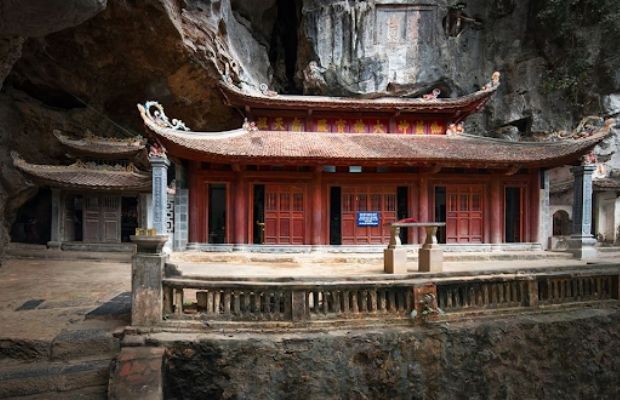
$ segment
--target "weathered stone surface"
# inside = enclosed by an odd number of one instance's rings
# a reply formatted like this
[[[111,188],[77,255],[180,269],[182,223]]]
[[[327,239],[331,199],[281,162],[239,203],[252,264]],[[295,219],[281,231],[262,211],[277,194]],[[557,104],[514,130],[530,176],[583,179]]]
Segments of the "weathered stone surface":
[[[165,349],[158,347],[125,347],[113,362],[110,371],[110,379],[108,393],[108,398],[114,400],[129,400],[133,399],[156,400],[163,399],[163,385],[162,366]]]
[[[616,399],[620,394],[620,312],[616,309],[590,309],[483,321],[454,322],[415,328],[392,329],[275,336],[245,335],[180,342],[171,347],[166,369],[166,397],[181,399],[198,398],[229,399],[235,398],[374,399],[399,398],[428,399],[481,399],[504,398],[553,399]]]
[[[1,0],[0,5],[0,35],[19,36],[29,37],[40,36],[78,25],[102,11],[106,6],[107,0]]]

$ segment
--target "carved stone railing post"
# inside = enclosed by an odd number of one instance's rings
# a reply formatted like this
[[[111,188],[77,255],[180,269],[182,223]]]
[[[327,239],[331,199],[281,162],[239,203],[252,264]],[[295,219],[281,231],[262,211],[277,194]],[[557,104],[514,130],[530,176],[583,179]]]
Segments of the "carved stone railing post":
[[[578,259],[587,259],[597,257],[597,251],[595,247],[596,239],[591,235],[592,217],[592,177],[593,173],[596,169],[596,165],[584,165],[570,168],[574,178],[573,224],[572,225],[572,234],[569,241],[569,248]]]
[[[403,274],[407,273],[406,263],[407,259],[407,252],[405,248],[401,246],[400,233],[400,226],[392,224],[390,228],[390,240],[388,246],[384,251],[384,272],[390,274]]]
[[[163,299],[162,280],[164,276],[164,267],[167,256],[163,252],[163,247],[168,239],[168,235],[159,235],[155,236],[131,236],[131,240],[137,245],[137,253],[133,256],[132,263],[132,303],[131,324],[135,326],[154,326],[161,323],[163,316]]]
[[[303,290],[293,290],[291,293],[291,321],[303,321],[308,318],[308,314],[306,296],[306,292]]]

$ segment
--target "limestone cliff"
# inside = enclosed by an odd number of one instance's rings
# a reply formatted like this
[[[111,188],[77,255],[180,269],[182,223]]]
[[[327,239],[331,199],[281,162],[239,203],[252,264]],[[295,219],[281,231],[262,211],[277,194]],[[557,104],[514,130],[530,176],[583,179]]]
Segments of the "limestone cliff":
[[[470,132],[518,139],[538,132],[572,128],[583,114],[617,114],[620,110],[620,30],[616,22],[620,12],[620,3],[614,0],[545,1],[489,0],[452,1],[376,0],[358,1],[332,0],[137,0],[132,2],[116,0],[29,1],[0,0],[0,180],[0,243],[5,243],[15,211],[35,192],[12,167],[7,153],[15,149],[27,158],[48,161],[62,160],[64,155],[52,137],[52,128],[63,128],[79,133],[88,130],[121,136],[142,132],[134,104],[149,98],[165,103],[167,111],[194,129],[216,130],[240,126],[240,115],[224,106],[214,84],[224,77],[250,90],[265,84],[278,92],[359,96],[417,96],[437,86],[445,97],[470,93],[486,82],[494,70],[501,70],[503,83],[497,96],[482,113],[470,119],[466,128]]]

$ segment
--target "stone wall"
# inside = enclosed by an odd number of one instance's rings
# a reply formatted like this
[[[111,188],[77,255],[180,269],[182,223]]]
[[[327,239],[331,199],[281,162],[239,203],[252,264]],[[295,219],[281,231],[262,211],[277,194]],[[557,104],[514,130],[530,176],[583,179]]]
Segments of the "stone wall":
[[[266,335],[236,334],[206,337],[195,336],[185,341],[181,337],[169,347],[165,383],[166,399],[207,398],[216,399],[251,398],[288,399],[401,399],[620,399],[620,309],[604,309],[589,309],[507,318],[445,323],[435,325],[404,328],[369,329],[308,334]]]

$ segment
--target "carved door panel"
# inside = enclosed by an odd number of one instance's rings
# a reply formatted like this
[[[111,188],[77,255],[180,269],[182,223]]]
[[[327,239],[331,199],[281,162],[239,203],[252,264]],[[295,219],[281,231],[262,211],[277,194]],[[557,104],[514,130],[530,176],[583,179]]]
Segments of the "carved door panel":
[[[101,197],[101,208],[102,224],[101,241],[106,242],[121,242],[121,200],[120,196],[113,196],[107,195]]]
[[[265,187],[265,208],[264,217],[265,219],[264,244],[291,244],[298,245],[305,244],[305,187],[300,185],[285,185],[267,184]]]
[[[99,233],[100,229],[100,211],[99,196],[84,196],[83,219],[83,242],[100,242],[100,237]]]
[[[482,185],[448,185],[446,188],[447,197],[446,206],[447,210],[446,217],[446,243],[482,243],[483,233],[483,197],[484,189]]]
[[[63,214],[64,232],[64,236],[63,240],[67,241],[71,241],[75,240],[75,226],[74,215],[76,211],[75,208],[75,196],[71,194],[65,194],[63,200],[64,210]]]
[[[341,205],[342,225],[342,244],[380,244],[389,242],[390,230],[388,225],[396,221],[396,187],[388,186],[384,187],[358,186],[346,186],[342,188]],[[377,226],[358,226],[358,212],[377,212],[379,217]]]

